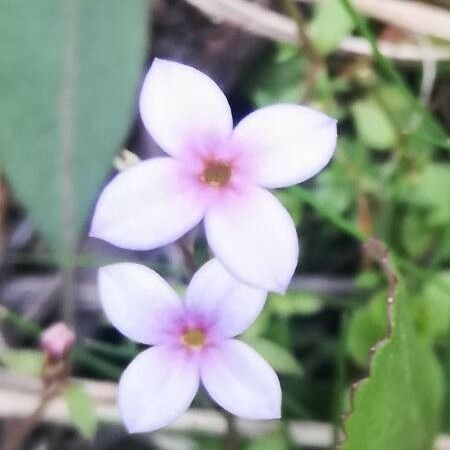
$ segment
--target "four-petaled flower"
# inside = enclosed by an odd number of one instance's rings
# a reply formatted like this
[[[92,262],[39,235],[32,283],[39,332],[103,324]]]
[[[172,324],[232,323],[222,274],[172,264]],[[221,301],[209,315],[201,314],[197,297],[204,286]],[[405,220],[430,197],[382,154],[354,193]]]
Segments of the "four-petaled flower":
[[[193,277],[188,287],[183,301],[159,275],[147,267],[132,263],[120,263],[100,268],[99,283],[101,300],[107,316],[114,325],[130,339],[153,346],[137,356],[123,373],[119,385],[119,406],[123,420],[130,432],[151,431],[166,425],[175,419],[187,409],[195,396],[201,381],[213,399],[222,407],[234,414],[248,419],[272,419],[280,417],[281,391],[277,376],[267,362],[248,345],[232,338],[242,332],[255,320],[265,303],[266,291],[244,285],[229,274],[216,258],[206,263]]]
[[[216,256],[230,273],[247,284],[269,290],[283,292],[289,283],[298,261],[298,242],[294,224],[290,216],[274,196],[264,189],[289,186],[304,181],[319,172],[330,160],[336,144],[336,121],[321,113],[309,108],[292,104],[280,104],[262,108],[244,118],[234,129],[229,105],[224,95],[216,84],[204,74],[191,67],[173,62],[156,59],[147,74],[140,98],[140,111],[145,126],[159,146],[171,157],[153,158],[137,164],[114,178],[101,194],[96,209],[90,234],[121,247],[139,250],[153,249],[175,241],[204,219],[207,241]]]

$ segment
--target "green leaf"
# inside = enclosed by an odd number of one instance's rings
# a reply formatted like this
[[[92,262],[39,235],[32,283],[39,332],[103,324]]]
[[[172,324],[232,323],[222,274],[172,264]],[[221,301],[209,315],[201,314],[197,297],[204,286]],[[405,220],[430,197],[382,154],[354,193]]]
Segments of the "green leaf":
[[[359,289],[373,289],[381,284],[382,284],[381,276],[379,272],[374,269],[367,269],[360,273],[355,280],[355,286]]]
[[[256,106],[261,107],[277,102],[297,102],[300,96],[300,84],[305,75],[306,67],[306,63],[304,59],[299,57],[298,49],[293,46],[281,45],[277,47],[275,54],[270,56],[264,63],[264,71],[259,70],[251,80],[249,87],[251,97]]]
[[[283,295],[277,294],[271,294],[270,301],[270,310],[281,316],[288,317],[293,315],[306,316],[316,314],[323,308],[323,302],[319,297],[305,292],[293,292],[291,291]]]
[[[347,439],[341,450],[424,450],[432,448],[432,444],[438,428],[442,397],[442,375],[434,355],[429,345],[418,337],[413,325],[407,297],[404,291],[400,280],[395,291],[394,302],[392,308],[391,333],[384,341],[379,343],[377,350],[371,361],[369,378],[360,383],[354,392],[352,413],[347,417],[345,424]]]
[[[281,102],[298,102],[304,95],[307,88],[308,61],[301,54],[298,48],[291,45],[278,45],[275,53],[271,55],[261,64],[265,70],[259,70],[250,78],[249,89],[251,100],[259,107]],[[348,85],[345,81],[332,79],[324,67],[317,74],[313,95],[313,106],[336,118],[342,118],[347,111],[339,105],[335,98],[334,93],[338,91],[346,90]]]
[[[402,128],[409,125],[409,120],[412,114],[411,103],[403,91],[396,86],[391,84],[383,84],[376,91],[380,101],[384,105],[394,114],[397,122]]]
[[[290,190],[285,189],[283,190],[278,190],[275,194],[278,199],[288,211],[295,223],[295,224],[299,224],[301,222],[302,212],[302,207],[301,203],[296,196],[292,194]]]
[[[276,432],[269,435],[266,435],[255,440],[249,444],[246,448],[246,450],[289,450],[289,444],[285,436],[278,432]]]
[[[290,352],[276,343],[267,339],[260,338],[247,339],[247,343],[260,353],[263,358],[265,358],[274,369],[281,374],[299,376],[302,374],[303,370],[300,364]]]
[[[310,31],[316,50],[325,56],[338,48],[342,40],[351,33],[354,27],[353,20],[343,5],[337,0],[319,1],[315,6],[314,13],[310,26]]]
[[[426,252],[435,237],[434,233],[430,230],[427,230],[427,215],[416,209],[411,208],[408,214],[405,215],[401,224],[401,240],[404,247],[412,258],[416,260],[421,258],[419,257]]]
[[[450,283],[450,272],[436,274],[436,276],[427,282],[417,300],[415,306],[416,326],[423,335],[431,339],[447,337],[450,329],[450,296],[448,292],[441,287],[440,283]]]
[[[353,359],[361,366],[366,366],[369,361],[370,351],[373,346],[385,336],[386,332],[386,306],[385,293],[375,296],[367,305],[358,309],[353,315],[350,321],[347,340],[348,350]]]
[[[369,96],[365,98],[354,102],[351,108],[351,110],[357,131],[359,137],[364,144],[374,149],[382,150],[391,148],[396,144],[397,138],[394,126],[379,103],[374,96]]]
[[[136,90],[144,60],[147,40],[148,0],[134,0],[128,3],[121,0],[35,0],[0,0],[0,156],[0,163],[19,198],[53,249],[60,250],[62,242],[66,252],[73,249],[101,184],[111,166],[112,157],[120,148],[134,115]]]
[[[97,420],[91,400],[82,386],[78,384],[70,383],[72,384],[67,385],[64,392],[66,403],[71,419],[76,427],[83,436],[87,438],[91,438],[95,435],[97,428]]]
[[[405,198],[412,204],[427,209],[430,214],[430,225],[442,225],[447,226],[450,220],[450,203],[448,200],[450,197],[450,179],[448,169],[448,165],[441,163],[431,163],[425,167],[424,171],[412,179],[404,193]]]
[[[34,350],[5,350],[0,352],[0,363],[4,366],[11,370],[27,376],[39,376],[42,370],[44,358],[41,352]]]
[[[336,213],[343,214],[347,212],[354,201],[354,184],[349,177],[344,176],[344,167],[339,164],[333,164],[317,178],[314,195],[321,203],[329,205],[328,207],[333,209]]]
[[[243,336],[244,340],[251,340],[257,338],[262,335],[269,329],[272,315],[271,316],[270,308],[266,307],[262,311],[255,321],[245,332]]]

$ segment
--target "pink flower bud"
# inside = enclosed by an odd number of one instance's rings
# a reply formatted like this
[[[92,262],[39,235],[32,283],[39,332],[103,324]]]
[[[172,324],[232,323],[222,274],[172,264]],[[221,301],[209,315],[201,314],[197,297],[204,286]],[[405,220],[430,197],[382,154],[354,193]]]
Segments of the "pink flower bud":
[[[64,322],[57,322],[46,329],[41,336],[41,347],[44,352],[53,359],[60,359],[69,353],[75,342],[75,334],[73,330],[68,327]]]

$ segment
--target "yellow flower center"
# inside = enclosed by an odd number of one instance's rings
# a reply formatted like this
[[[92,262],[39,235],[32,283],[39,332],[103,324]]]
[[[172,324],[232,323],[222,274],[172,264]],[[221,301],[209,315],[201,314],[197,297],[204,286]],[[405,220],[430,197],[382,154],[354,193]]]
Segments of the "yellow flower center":
[[[201,180],[212,187],[221,187],[227,184],[231,177],[231,169],[230,165],[226,162],[222,161],[212,161],[207,163],[205,167],[201,176]]]
[[[200,348],[204,346],[205,344],[206,338],[204,333],[201,329],[195,328],[191,328],[193,329],[189,329],[183,334],[182,339],[183,343],[187,346],[191,348]]]

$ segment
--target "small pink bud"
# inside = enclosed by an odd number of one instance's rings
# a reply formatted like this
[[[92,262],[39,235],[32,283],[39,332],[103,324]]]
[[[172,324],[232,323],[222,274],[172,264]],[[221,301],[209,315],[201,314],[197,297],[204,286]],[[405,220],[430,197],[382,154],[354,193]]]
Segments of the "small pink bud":
[[[68,327],[64,322],[57,322],[46,329],[41,336],[41,347],[44,352],[53,359],[60,359],[69,353],[75,342],[75,334],[73,330]]]

